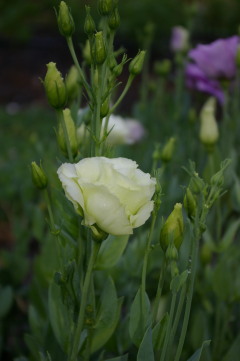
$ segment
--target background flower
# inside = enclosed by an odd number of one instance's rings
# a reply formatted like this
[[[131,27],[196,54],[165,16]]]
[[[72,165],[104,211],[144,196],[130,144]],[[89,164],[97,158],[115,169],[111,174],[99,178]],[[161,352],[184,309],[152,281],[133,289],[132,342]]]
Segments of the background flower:
[[[174,28],[173,26],[172,32],[170,44],[170,47],[173,52],[186,51],[189,47],[189,34],[188,30],[181,26],[175,26]]]
[[[86,158],[75,164],[64,163],[58,170],[58,175],[64,189],[67,197],[73,204],[77,212],[81,214],[84,218],[83,223],[87,226],[94,227],[95,224],[103,231],[115,235],[131,234],[134,228],[138,227],[145,223],[149,217],[153,208],[153,202],[151,199],[154,193],[155,189],[156,180],[137,168],[137,163],[129,159],[123,158],[118,158],[110,159],[103,157],[95,157],[91,158]]]

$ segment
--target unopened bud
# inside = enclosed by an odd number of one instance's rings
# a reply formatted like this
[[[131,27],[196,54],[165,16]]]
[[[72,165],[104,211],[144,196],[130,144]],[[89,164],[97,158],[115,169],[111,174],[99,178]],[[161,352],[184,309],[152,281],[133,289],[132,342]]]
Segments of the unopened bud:
[[[90,43],[91,42],[87,39],[86,43],[83,49],[83,57],[87,64],[90,65],[91,65],[92,61],[91,50]]]
[[[39,189],[44,189],[47,187],[48,181],[47,177],[44,171],[43,170],[42,166],[38,166],[35,161],[31,163],[31,167],[32,179],[35,186]]]
[[[215,118],[216,100],[214,97],[212,97],[208,99],[208,100],[204,105],[201,111],[200,116],[201,123],[199,136],[202,143],[207,146],[210,147],[214,146],[215,144],[218,140],[219,136],[219,132],[217,123]]]
[[[176,203],[174,207],[174,209],[167,219],[165,223],[162,228],[160,236],[160,243],[163,250],[166,251],[169,245],[173,243],[178,251],[182,243],[183,239],[183,227],[184,229],[182,210],[182,204],[180,203]]]
[[[120,22],[120,18],[118,9],[116,6],[110,15],[109,14],[108,22],[109,28],[112,30],[116,30],[119,26]]]
[[[74,64],[70,69],[68,74],[66,78],[66,85],[68,97],[68,99],[72,100],[76,98],[78,96],[80,89],[80,78],[78,70]]]
[[[144,51],[140,51],[130,63],[129,66],[129,70],[130,74],[135,75],[137,75],[141,73],[143,66],[145,55],[146,52]]]
[[[63,1],[62,0],[59,7],[59,11],[57,19],[58,23],[59,30],[62,35],[66,37],[71,37],[75,30],[75,25],[69,8],[65,2]]]
[[[192,219],[194,218],[196,214],[196,210],[197,206],[196,201],[190,189],[191,188],[187,188],[186,193],[184,197],[184,202],[183,200],[184,207],[187,213],[189,218]]]
[[[63,108],[65,106],[67,99],[67,94],[65,84],[61,74],[57,69],[55,63],[51,62],[47,64],[47,72],[43,83],[45,88],[46,94],[49,104],[53,107],[57,109]]]
[[[106,100],[102,103],[100,111],[101,118],[104,118],[106,115],[107,117],[107,115],[109,111],[109,100],[107,97]]]
[[[110,15],[113,9],[113,0],[99,0],[98,3],[98,8],[100,15],[105,16]]]
[[[189,188],[193,194],[198,194],[202,192],[204,188],[205,184],[203,180],[199,177],[198,173],[195,172],[193,176],[192,176],[189,184]]]
[[[160,76],[165,77],[170,73],[171,68],[171,64],[170,60],[166,59],[165,59],[161,61],[157,61],[154,65],[154,69],[156,74]]]
[[[84,32],[89,36],[93,35],[95,33],[95,29],[96,29],[95,23],[90,13],[90,8],[89,6],[85,6],[86,11],[86,15],[84,25]]]
[[[96,64],[99,65],[103,64],[106,58],[106,49],[102,31],[95,33],[94,55],[94,59]]]
[[[78,150],[78,146],[76,130],[75,124],[71,116],[71,114],[70,109],[66,108],[68,109],[63,110],[63,120],[65,124],[69,141],[71,150],[74,157],[77,155]],[[58,143],[61,150],[66,157],[68,153],[67,145],[67,142],[65,138],[65,135],[62,123],[60,121],[57,136]]]
[[[178,258],[178,251],[174,244],[169,244],[168,248],[167,246],[166,255],[166,259],[170,261],[176,261]]]
[[[161,160],[166,163],[169,162],[172,158],[175,148],[176,139],[173,137],[171,137],[165,145],[161,153]]]

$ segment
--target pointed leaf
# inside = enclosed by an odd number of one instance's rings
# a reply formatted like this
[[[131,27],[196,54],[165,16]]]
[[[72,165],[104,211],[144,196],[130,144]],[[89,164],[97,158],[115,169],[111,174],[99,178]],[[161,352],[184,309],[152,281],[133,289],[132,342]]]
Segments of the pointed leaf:
[[[130,311],[129,334],[134,344],[138,347],[139,347],[141,343],[146,330],[150,325],[151,324],[150,303],[148,296],[145,291],[145,296],[142,300],[142,296],[141,287],[140,287],[136,295],[130,310]]]
[[[200,361],[200,360],[202,353],[203,349],[208,346],[209,346],[211,341],[209,340],[205,341],[204,341],[201,347],[202,348],[200,348],[187,360],[190,361]]]
[[[161,350],[166,332],[169,316],[168,312],[166,313],[165,313],[163,317],[156,325],[153,330],[153,336],[152,334],[153,342],[153,346],[155,351],[157,351]]]
[[[102,242],[100,250],[97,259],[95,267],[97,269],[107,269],[113,267],[118,261],[122,255],[126,247],[129,237],[128,235],[122,236],[115,236],[109,235],[107,239],[106,240]]]
[[[137,361],[154,361],[154,355],[152,337],[152,331],[150,327],[149,327],[146,332],[141,343],[137,356]]]

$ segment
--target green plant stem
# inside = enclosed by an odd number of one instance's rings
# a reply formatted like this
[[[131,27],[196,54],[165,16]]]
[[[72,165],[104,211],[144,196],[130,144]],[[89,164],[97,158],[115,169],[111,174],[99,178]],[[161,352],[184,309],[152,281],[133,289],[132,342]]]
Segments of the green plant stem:
[[[167,261],[164,255],[163,265],[161,269],[160,275],[159,278],[157,290],[155,299],[153,309],[153,315],[152,319],[153,321],[153,325],[156,324],[157,320],[158,310],[160,299],[161,299],[162,291],[165,279],[166,272],[167,266]]]
[[[63,130],[64,138],[66,143],[68,158],[72,164],[73,162],[73,157],[70,142],[66,125],[63,114],[62,110],[58,110],[57,112],[59,120],[60,124],[61,123]]]
[[[71,37],[68,37],[66,38],[69,49],[75,65],[77,67],[81,80],[82,83],[85,88],[90,99],[92,98],[92,94],[91,89],[86,79],[82,69],[78,61],[74,47],[73,42]]]
[[[118,99],[111,109],[110,108],[109,115],[112,114],[121,102],[125,96],[131,85],[133,80],[135,77],[135,75],[131,74],[130,74],[127,82],[123,91]]]
[[[92,248],[90,257],[84,282],[83,288],[82,297],[79,314],[77,322],[77,326],[75,332],[72,351],[69,360],[72,361],[77,361],[77,357],[79,350],[79,345],[82,329],[83,331],[86,303],[87,305],[88,294],[91,278],[92,273],[95,261],[101,244],[100,242],[98,243],[94,241],[92,241]]]
[[[174,360],[175,361],[179,361],[182,351],[186,335],[189,320],[192,301],[194,285],[195,278],[197,266],[198,255],[200,232],[197,224],[195,222],[194,229],[193,233],[194,232],[192,240],[192,249],[191,256],[189,264],[190,277],[189,286],[187,292],[187,296],[184,316],[182,328],[178,346]]]
[[[163,348],[161,354],[160,361],[164,361],[168,358],[165,358],[167,353],[169,343],[171,336],[171,330],[174,313],[176,301],[177,296],[177,292],[174,292],[172,298],[171,302],[170,313],[167,328],[166,335],[164,341]]]
[[[99,153],[100,147],[101,127],[101,119],[100,115],[101,105],[101,100],[102,88],[103,84],[102,83],[103,79],[102,74],[104,67],[101,65],[97,67],[98,73],[98,85],[96,88],[96,105],[94,108],[94,110],[95,134],[94,134],[96,139],[95,142],[95,154],[96,156],[100,155]]]

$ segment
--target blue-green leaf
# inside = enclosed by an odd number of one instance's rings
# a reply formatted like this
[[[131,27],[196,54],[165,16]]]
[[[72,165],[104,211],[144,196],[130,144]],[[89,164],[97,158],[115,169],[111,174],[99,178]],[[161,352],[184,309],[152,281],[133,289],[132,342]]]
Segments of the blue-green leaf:
[[[115,236],[109,235],[107,239],[106,240],[102,242],[97,259],[95,267],[97,269],[108,269],[114,266],[118,261],[122,255],[126,247],[129,237],[128,235],[120,236]]]
[[[202,353],[203,349],[208,346],[209,346],[211,341],[209,340],[205,341],[204,341],[201,347],[202,348],[200,348],[186,361],[200,361],[200,360]]]
[[[144,335],[147,329],[150,325],[151,324],[150,303],[148,296],[145,291],[145,296],[142,300],[142,296],[141,287],[140,287],[136,295],[132,305],[131,308],[130,313],[129,332],[131,339],[136,346],[139,347],[142,341]]]
[[[149,327],[146,332],[141,343],[137,356],[137,361],[154,361],[154,355],[152,337],[152,331],[150,327]]]

